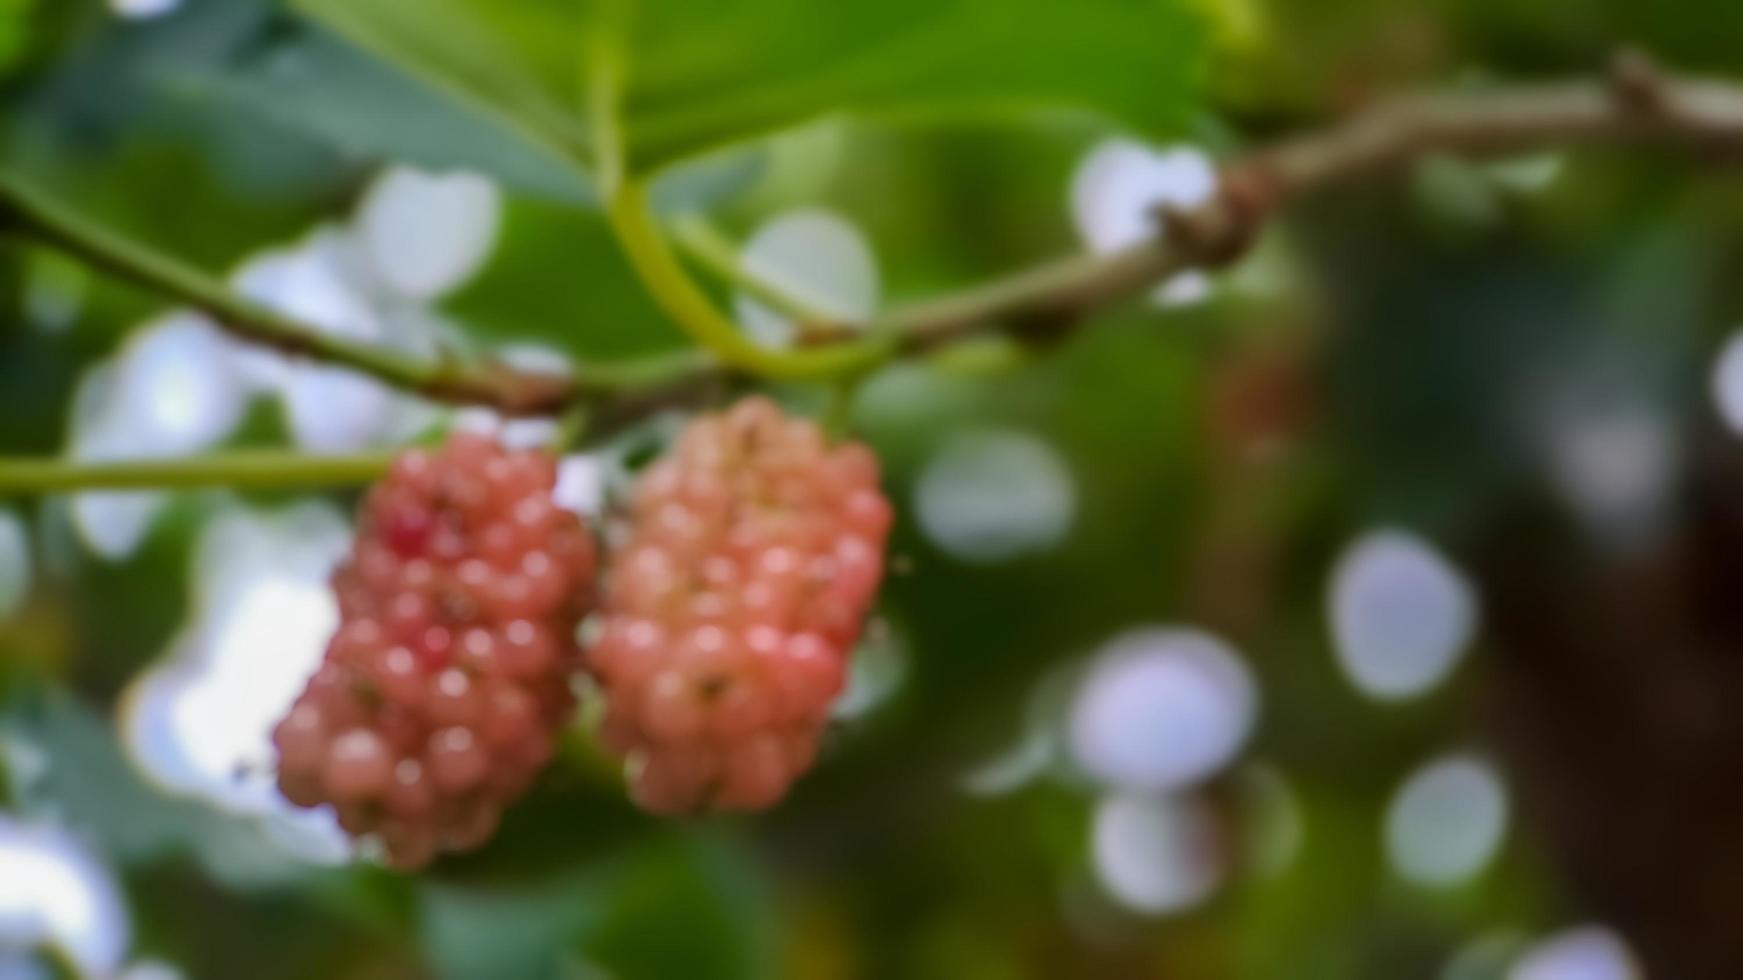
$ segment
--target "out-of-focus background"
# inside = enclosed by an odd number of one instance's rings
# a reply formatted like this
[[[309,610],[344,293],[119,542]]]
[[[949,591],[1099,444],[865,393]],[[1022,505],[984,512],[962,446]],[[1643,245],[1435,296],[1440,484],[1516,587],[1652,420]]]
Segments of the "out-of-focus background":
[[[760,817],[660,821],[637,813],[582,729],[485,850],[403,877],[354,857],[328,816],[292,810],[272,789],[266,731],[314,667],[336,615],[324,578],[346,545],[355,493],[93,492],[0,500],[0,977],[1135,978],[1299,980],[1695,980],[1743,977],[1743,193],[1727,161],[1637,149],[1539,153],[1476,163],[1440,156],[1297,206],[1227,273],[1181,277],[1037,350],[982,344],[880,371],[857,393],[851,428],[881,453],[898,515],[890,577],[819,765],[780,807]],[[871,2],[650,3],[649,85],[631,90],[631,146],[657,160],[738,135],[660,184],[661,212],[734,248],[762,275],[849,319],[1075,250],[1106,251],[1145,238],[1157,203],[1188,205],[1212,193],[1215,162],[1388,93],[1597,73],[1624,44],[1688,73],[1743,73],[1743,7],[1730,0]],[[457,348],[555,368],[682,347],[621,258],[588,184],[463,83],[493,77],[580,101],[591,3],[448,0],[0,0],[3,166],[104,224],[335,333],[422,354]],[[498,420],[406,397],[353,374],[247,348],[192,314],[19,239],[0,249],[0,453],[99,461],[265,446],[344,454]],[[566,462],[565,502],[596,513],[679,419],[664,415]],[[790,321],[728,288],[715,296],[761,344],[789,343]],[[536,420],[503,430],[527,445],[552,435]],[[931,82],[885,100],[905,73]]]

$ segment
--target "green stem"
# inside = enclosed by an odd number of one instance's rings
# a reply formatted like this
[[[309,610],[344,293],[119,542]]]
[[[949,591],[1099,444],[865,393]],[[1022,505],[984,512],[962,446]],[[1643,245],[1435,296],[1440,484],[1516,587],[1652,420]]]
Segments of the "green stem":
[[[352,485],[374,481],[387,471],[396,453],[385,452],[343,456],[313,456],[291,451],[249,450],[177,459],[82,461],[66,459],[0,459],[0,495],[27,494],[100,489],[150,489],[224,486],[251,489],[281,489]]]
[[[888,360],[896,352],[894,343],[872,342],[837,343],[820,349],[783,351],[766,348],[753,341],[722,313],[689,275],[659,228],[650,203],[646,178],[631,175],[620,115],[622,76],[626,69],[617,50],[603,47],[597,52],[590,77],[589,108],[592,119],[596,165],[608,219],[629,262],[656,305],[696,343],[713,354],[727,367],[774,380],[825,380],[866,370]]]
[[[832,440],[840,440],[845,438],[851,425],[854,406],[863,377],[856,375],[841,380],[831,388],[823,420],[825,430]]]
[[[585,436],[589,421],[590,414],[585,404],[577,404],[563,414],[547,449],[554,455],[561,455],[578,446]]]
[[[720,366],[707,352],[693,349],[682,350],[636,358],[579,364],[573,384],[577,395],[598,400],[614,397],[633,399],[648,391],[685,383],[702,383],[723,372]]]
[[[205,311],[240,337],[350,367],[432,398],[485,404],[512,414],[555,414],[580,401],[589,409],[591,440],[668,408],[691,405],[752,375],[824,382],[858,377],[894,356],[917,357],[983,332],[1004,331],[1046,340],[1089,321],[1086,314],[1132,296],[1186,268],[1217,269],[1236,261],[1281,207],[1334,185],[1400,168],[1432,151],[1482,157],[1546,148],[1594,144],[1683,146],[1710,152],[1743,150],[1743,86],[1664,75],[1637,57],[1620,59],[1610,79],[1552,83],[1472,94],[1433,94],[1377,105],[1340,124],[1287,139],[1223,166],[1222,192],[1197,207],[1168,215],[1168,234],[1116,253],[1055,261],[889,312],[867,325],[865,334],[808,338],[828,345],[776,352],[755,345],[711,305],[658,231],[642,181],[629,179],[617,101],[621,51],[602,44],[590,95],[602,196],[632,264],[660,306],[704,348],[646,361],[579,366],[573,380],[521,372],[488,362],[424,362],[329,336],[307,324],[246,302],[207,276],[102,228],[42,194],[0,174],[0,221],[91,265]],[[377,470],[338,461],[242,456],[195,460],[94,464],[0,460],[0,492],[221,483],[272,486],[365,480]]]
[[[514,414],[538,414],[561,406],[573,395],[573,384],[557,376],[514,371],[497,364],[451,361],[424,361],[396,351],[331,335],[299,320],[244,299],[207,274],[155,250],[117,234],[45,194],[9,176],[0,176],[0,219],[12,229],[103,272],[206,313],[233,335],[295,355],[300,355],[351,368],[402,388],[441,400],[486,404]]]
[[[654,222],[644,181],[627,178],[608,199],[607,214],[630,262],[658,306],[694,340],[730,367],[774,380],[819,381],[868,370],[887,361],[895,352],[895,344],[885,341],[844,342],[813,349],[776,350],[759,345],[720,312],[686,272]]]

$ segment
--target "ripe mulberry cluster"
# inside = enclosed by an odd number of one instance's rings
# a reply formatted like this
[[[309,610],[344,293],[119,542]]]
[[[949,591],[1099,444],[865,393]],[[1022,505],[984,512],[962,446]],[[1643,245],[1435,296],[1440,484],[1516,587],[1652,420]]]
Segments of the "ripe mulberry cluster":
[[[392,864],[404,868],[422,867],[440,852],[475,848],[493,834],[503,808],[524,792],[552,753],[554,734],[574,705],[568,678],[580,667],[575,628],[587,608],[595,561],[592,542],[578,517],[552,503],[555,462],[543,453],[509,453],[483,436],[461,434],[436,453],[408,451],[366,496],[354,550],[332,578],[342,619],[318,670],[274,734],[281,792],[299,806],[333,805],[347,833],[378,838]]]
[[[588,665],[605,693],[604,741],[624,759],[637,804],[659,813],[761,809],[776,803],[814,758],[831,704],[843,686],[846,664],[883,573],[883,547],[892,520],[873,454],[858,443],[830,447],[814,422],[786,417],[770,400],[753,396],[720,415],[702,416],[685,429],[672,453],[649,466],[636,485],[627,533],[613,559],[602,626],[588,652]]]

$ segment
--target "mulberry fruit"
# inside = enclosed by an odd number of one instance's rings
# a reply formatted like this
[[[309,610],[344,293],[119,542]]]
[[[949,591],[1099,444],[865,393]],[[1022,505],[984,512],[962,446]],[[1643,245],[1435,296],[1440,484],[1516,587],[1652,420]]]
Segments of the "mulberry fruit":
[[[721,414],[699,417],[682,433],[673,451],[641,475],[608,581],[603,622],[588,651],[588,666],[605,694],[602,740],[625,760],[633,798],[644,808],[658,813],[763,809],[777,802],[812,761],[859,632],[883,573],[883,547],[892,519],[872,452],[855,442],[831,447],[813,421],[789,418],[766,398],[752,397]]]
[[[442,852],[472,849],[493,834],[503,808],[524,792],[552,753],[554,736],[574,705],[569,679],[581,665],[575,630],[588,608],[595,561],[593,543],[579,518],[553,504],[554,460],[540,453],[505,451],[487,437],[460,433],[438,452],[407,451],[366,495],[352,552],[332,577],[341,617],[322,664],[274,733],[280,791],[298,806],[332,805],[347,833],[376,838],[395,867],[418,868]]]

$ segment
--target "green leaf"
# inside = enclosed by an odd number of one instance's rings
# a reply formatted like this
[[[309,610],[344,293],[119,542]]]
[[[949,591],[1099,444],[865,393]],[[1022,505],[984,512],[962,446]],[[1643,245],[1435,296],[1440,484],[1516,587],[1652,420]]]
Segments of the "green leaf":
[[[570,205],[596,205],[597,195],[581,164],[569,154],[505,128],[500,115],[444,95],[321,29],[294,32],[224,67],[206,66],[167,71],[165,82],[181,95],[279,126],[305,139],[310,138],[348,163],[390,160],[437,170],[467,170],[489,175],[512,190]],[[690,161],[665,176],[656,189],[655,204],[662,211],[694,209],[741,189],[761,173],[764,157],[758,148],[741,148]]]
[[[275,843],[271,832],[257,819],[227,814],[193,798],[174,795],[148,782],[128,760],[109,721],[72,695],[57,689],[13,698],[0,705],[0,750],[10,746],[36,755],[48,762],[32,779],[14,779],[15,808],[27,815],[54,816],[91,840],[107,854],[122,864],[147,863],[174,854],[192,854],[215,879],[240,887],[279,887],[289,883],[310,883],[345,875],[345,870],[322,870],[296,860]]]
[[[423,944],[441,977],[491,977],[507,979],[557,977],[568,940],[587,920],[592,906],[601,900],[594,884],[583,877],[568,875],[537,883],[477,884],[431,881],[421,891]]]
[[[173,78],[186,93],[211,99],[313,137],[348,159],[390,159],[434,169],[466,169],[488,174],[510,188],[568,203],[592,203],[592,187],[570,155],[505,123],[502,113],[448,98],[352,46],[323,32],[311,31],[262,49],[252,57],[222,70],[188,71]]]
[[[645,7],[633,38],[626,112],[633,155],[643,165],[690,154],[700,147],[743,138],[833,111],[928,116],[1041,108],[1075,108],[1101,111],[1153,133],[1179,125],[1189,105],[1200,42],[1200,24],[1172,0],[1089,0],[1068,4],[974,0],[893,0],[883,3],[818,3],[813,0],[742,0],[736,3],[664,3]]]
[[[838,111],[906,116],[1069,108],[1102,112],[1152,134],[1177,128],[1189,108],[1203,43],[1201,23],[1176,0],[1083,0],[1070,4],[976,0],[896,0],[832,3],[809,0],[668,0],[636,6],[597,0],[294,0],[300,10],[423,79],[514,121],[518,129],[585,156],[593,152],[587,119],[587,83],[592,55],[607,50],[623,68],[622,122],[634,168],[646,171],[728,144]]]
[[[297,0],[295,5],[366,48],[388,57],[419,79],[490,114],[524,138],[557,151],[569,151],[584,143],[587,127],[580,111],[580,62],[577,56],[573,79],[565,82],[534,72],[526,46],[503,35],[502,27],[517,4],[488,4],[462,0],[432,0],[410,4],[399,0]]]
[[[687,980],[749,980],[776,974],[772,899],[761,870],[737,842],[706,833],[669,828],[653,838],[629,847],[604,847],[585,863],[562,866],[531,878],[497,874],[428,879],[420,890],[420,931],[424,948],[443,977],[542,978],[561,976],[605,976],[626,980],[681,977]]]
[[[758,868],[740,847],[709,835],[685,833],[652,844],[623,863],[617,874],[607,875],[606,897],[596,921],[584,933],[581,948],[589,962],[604,968],[607,975],[630,980],[682,977],[692,980],[749,980],[776,975],[770,897]]]

